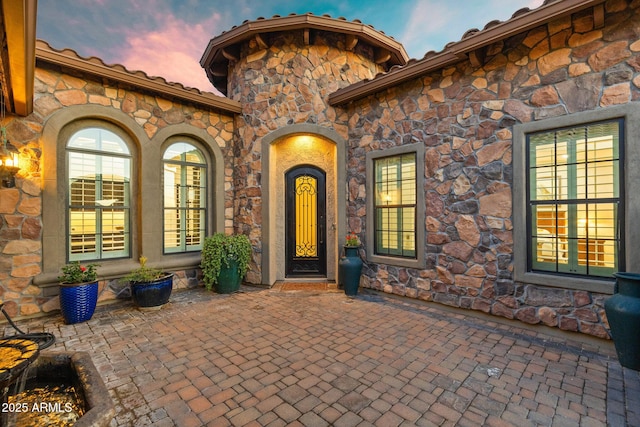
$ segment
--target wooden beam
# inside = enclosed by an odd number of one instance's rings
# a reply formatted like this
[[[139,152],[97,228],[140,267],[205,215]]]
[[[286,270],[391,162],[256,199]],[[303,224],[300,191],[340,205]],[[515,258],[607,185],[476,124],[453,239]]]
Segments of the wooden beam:
[[[211,68],[210,66],[209,72],[214,76],[219,77],[226,77],[228,74],[228,70],[226,64],[227,63],[222,63],[218,62],[220,63],[214,63]]]
[[[305,45],[310,45],[310,32],[309,28],[305,28],[303,31],[303,36]]]
[[[347,34],[346,37],[346,41],[345,46],[346,50],[351,51],[354,49],[357,44],[359,40],[357,36],[351,34]]]
[[[221,51],[223,56],[228,60],[237,62],[239,60],[238,56],[230,51],[231,50],[227,48],[223,48]]]
[[[375,58],[374,60],[376,64],[381,64],[386,62],[391,58],[391,54],[388,50],[382,48],[378,49],[377,49],[375,54]]]
[[[255,36],[255,40],[258,46],[262,49],[267,49],[268,47],[268,45],[264,40],[261,35],[262,34],[256,34]]]
[[[469,51],[468,57],[472,66],[476,68],[483,67],[486,56],[486,48],[479,48],[470,52]]]
[[[600,5],[595,5],[593,9],[594,19],[594,27],[596,28],[600,28],[604,27],[605,23],[605,17],[604,4],[598,4]]]

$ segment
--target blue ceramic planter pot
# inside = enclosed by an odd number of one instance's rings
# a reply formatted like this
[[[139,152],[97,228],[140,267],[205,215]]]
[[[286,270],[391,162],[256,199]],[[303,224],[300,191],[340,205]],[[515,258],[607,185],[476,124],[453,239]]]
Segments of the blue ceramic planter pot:
[[[345,256],[340,259],[338,267],[338,284],[343,286],[345,294],[349,296],[353,296],[357,295],[363,263],[358,253],[360,247],[354,246],[344,246]]]
[[[95,310],[98,297],[98,281],[75,284],[60,283],[60,289],[59,298],[61,311],[66,324],[72,324],[84,322],[90,320]]]
[[[640,371],[640,274],[628,273],[615,273],[616,283],[613,296],[609,297],[605,302],[605,310],[609,323],[610,329],[620,364],[624,367]]]
[[[160,308],[169,301],[171,295],[173,282],[174,273],[169,273],[157,280],[150,282],[130,282],[131,288],[132,298],[135,304],[140,308]]]

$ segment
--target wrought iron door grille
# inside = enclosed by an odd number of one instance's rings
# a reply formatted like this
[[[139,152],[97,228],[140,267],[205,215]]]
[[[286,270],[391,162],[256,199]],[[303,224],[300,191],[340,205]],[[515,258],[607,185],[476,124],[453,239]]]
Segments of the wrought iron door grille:
[[[317,199],[318,195],[317,190],[317,179],[308,175],[301,175],[295,179],[295,201],[296,223],[296,257],[316,257],[318,252],[317,241]]]

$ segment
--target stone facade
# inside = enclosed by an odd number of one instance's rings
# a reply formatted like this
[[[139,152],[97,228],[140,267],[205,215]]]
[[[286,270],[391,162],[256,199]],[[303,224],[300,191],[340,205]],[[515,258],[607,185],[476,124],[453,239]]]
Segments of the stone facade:
[[[478,68],[463,62],[363,100],[347,110],[349,121],[349,226],[364,242],[369,236],[363,219],[355,213],[365,209],[365,152],[416,142],[426,145],[424,190],[426,195],[427,269],[421,270],[369,264],[365,268],[363,286],[461,308],[476,310],[532,324],[541,324],[608,338],[603,302],[607,295],[516,283],[513,276],[512,171],[512,125],[640,100],[640,2],[607,1],[606,26],[595,29],[591,10],[555,21],[489,47],[484,65]]]
[[[226,212],[225,227],[229,233],[233,228],[232,199],[233,195],[232,180],[233,163],[231,150],[234,126],[232,116],[194,106],[176,99],[145,92],[116,82],[99,81],[89,75],[39,64],[35,74],[35,87],[34,112],[25,118],[11,117],[6,125],[8,139],[20,152],[21,169],[16,177],[16,188],[0,188],[0,300],[5,303],[4,309],[12,316],[34,315],[59,309],[55,284],[34,284],[34,279],[43,273],[43,208],[43,189],[42,134],[44,126],[52,115],[71,106],[104,106],[131,117],[150,139],[163,129],[176,125],[184,125],[206,131],[213,143],[217,144],[225,155],[225,196],[229,208]],[[174,289],[198,285],[197,265],[190,264],[186,269],[177,268]],[[111,280],[102,280],[100,284],[100,302],[115,298],[114,293],[108,285]],[[124,276],[128,271],[111,272],[110,276]],[[60,247],[64,248],[65,242],[60,242]],[[46,153],[52,157],[56,153]]]
[[[329,94],[349,85],[366,79],[370,79],[383,70],[381,66],[375,64],[373,49],[360,43],[352,52],[344,49],[344,36],[321,32],[317,34],[313,46],[304,42],[302,30],[275,35],[270,39],[268,48],[263,48],[252,40],[243,44],[239,60],[233,64],[233,70],[229,77],[229,97],[242,103],[244,112],[236,118],[237,145],[235,151],[236,172],[234,183],[236,189],[235,208],[235,226],[238,231],[249,235],[253,245],[259,249],[262,245],[263,227],[261,214],[263,206],[262,189],[267,180],[263,176],[262,139],[275,130],[298,124],[311,124],[332,129],[346,140],[348,133],[348,115],[344,112],[339,112],[327,103]],[[256,252],[247,280],[252,283],[261,283],[261,253]],[[298,163],[313,163],[315,159],[311,158],[299,158]]]
[[[371,95],[342,104],[330,103],[330,95],[368,80],[392,77],[397,70],[387,68],[373,46],[337,30],[266,29],[263,34],[238,37],[222,52],[229,62],[216,69],[215,79],[226,75],[228,97],[242,105],[241,114],[220,113],[166,96],[63,69],[39,66],[36,73],[35,112],[26,118],[12,118],[7,127],[10,140],[20,149],[22,166],[15,189],[0,189],[0,297],[13,315],[31,315],[56,309],[56,304],[38,278],[43,276],[43,189],[42,134],[48,120],[60,111],[79,106],[99,106],[127,116],[149,140],[173,126],[203,131],[223,156],[223,230],[248,234],[255,250],[246,282],[270,286],[283,272],[282,199],[283,175],[291,166],[320,163],[329,172],[331,207],[330,262],[337,265],[337,253],[347,231],[356,233],[364,244],[362,254],[366,261],[361,286],[515,320],[608,338],[603,302],[611,292],[516,282],[514,274],[514,185],[514,126],[610,107],[640,102],[640,0],[607,0],[602,6],[601,15],[588,8],[486,46],[478,56],[426,72]],[[372,262],[364,247],[373,234],[366,224],[368,194],[366,186],[367,154],[412,144],[424,146],[424,177],[419,177],[419,191],[425,191],[425,214],[417,225],[425,230],[426,268],[419,268]],[[196,285],[198,273],[193,263],[178,269],[179,286]],[[314,147],[294,152],[298,135],[312,137]],[[114,298],[106,282],[102,282],[102,299]]]

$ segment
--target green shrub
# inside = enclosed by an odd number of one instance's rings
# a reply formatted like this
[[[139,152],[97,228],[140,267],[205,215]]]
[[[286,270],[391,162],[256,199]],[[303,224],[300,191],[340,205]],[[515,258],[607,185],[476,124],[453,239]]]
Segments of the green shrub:
[[[212,236],[206,237],[203,244],[201,266],[203,273],[203,280],[207,290],[211,290],[213,285],[217,283],[219,273],[223,266],[230,267],[230,261],[236,261],[238,264],[238,273],[240,277],[244,276],[248,270],[252,252],[252,248],[249,240],[247,236],[243,234],[227,235],[223,233],[217,233]]]

